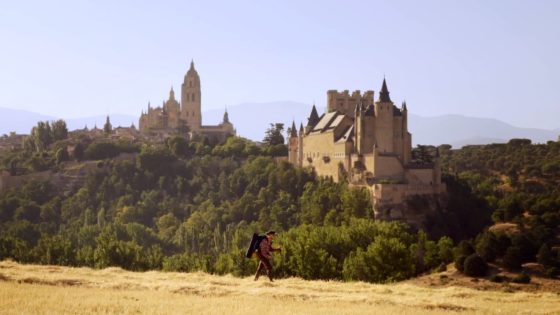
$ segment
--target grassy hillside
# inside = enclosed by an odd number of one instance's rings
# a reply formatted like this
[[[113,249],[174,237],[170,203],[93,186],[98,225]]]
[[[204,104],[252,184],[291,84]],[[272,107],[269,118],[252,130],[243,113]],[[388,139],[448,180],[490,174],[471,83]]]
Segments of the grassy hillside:
[[[484,291],[452,286],[443,287],[433,284],[429,288],[419,281],[404,283],[383,285],[367,284],[362,282],[308,281],[297,278],[282,279],[272,283],[265,281],[254,282],[251,278],[237,278],[230,276],[214,276],[199,272],[195,273],[129,272],[116,267],[99,270],[53,266],[22,265],[9,261],[0,262],[0,313],[59,314],[171,314],[175,313],[188,314],[372,314],[445,314],[450,312],[496,314],[530,313],[535,314],[560,314],[560,301],[556,292],[525,292],[499,289]]]

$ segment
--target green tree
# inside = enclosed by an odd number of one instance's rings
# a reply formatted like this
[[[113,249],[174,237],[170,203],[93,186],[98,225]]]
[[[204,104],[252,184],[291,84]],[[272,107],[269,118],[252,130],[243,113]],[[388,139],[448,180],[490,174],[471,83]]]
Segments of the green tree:
[[[540,248],[538,253],[537,256],[537,262],[541,264],[546,267],[549,267],[553,265],[554,261],[550,249],[547,244],[543,244]]]
[[[84,147],[82,143],[80,142],[79,142],[74,146],[73,156],[76,161],[81,161],[84,157]]]
[[[61,119],[62,120],[59,120],[53,121],[51,126],[52,132],[52,137],[53,141],[57,141],[67,139],[68,135],[68,131],[67,126],[65,121]]]
[[[59,164],[65,161],[69,160],[69,155],[66,147],[61,147],[63,148],[58,149],[56,153],[56,163]]]
[[[263,140],[264,145],[273,146],[284,144],[285,140],[283,135],[284,125],[283,123],[271,123],[269,128],[266,130],[264,139]]]

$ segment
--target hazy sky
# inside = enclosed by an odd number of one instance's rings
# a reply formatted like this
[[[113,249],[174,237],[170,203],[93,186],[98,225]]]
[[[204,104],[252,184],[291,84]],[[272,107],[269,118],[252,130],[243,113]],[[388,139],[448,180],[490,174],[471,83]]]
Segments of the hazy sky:
[[[385,74],[393,101],[406,100],[411,112],[426,116],[454,114],[497,118],[520,126],[560,128],[560,1],[448,1],[206,1],[0,1],[0,106],[34,111],[55,116],[74,117],[110,113],[138,114],[150,101],[159,106],[172,85],[178,90],[192,57],[201,77],[203,110],[241,103],[289,100],[325,106],[327,89],[373,90],[377,93]]]

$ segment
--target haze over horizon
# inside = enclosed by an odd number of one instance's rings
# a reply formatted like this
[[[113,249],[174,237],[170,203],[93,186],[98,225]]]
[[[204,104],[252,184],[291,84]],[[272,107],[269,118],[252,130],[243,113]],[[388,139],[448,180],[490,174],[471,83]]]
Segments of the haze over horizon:
[[[558,128],[559,104],[560,42],[560,28],[556,19],[560,3],[552,1],[529,2],[500,0],[491,2],[479,1],[459,2],[433,1],[419,2],[407,1],[362,3],[352,0],[341,6],[338,2],[302,3],[288,1],[280,3],[225,2],[187,3],[176,1],[156,4],[145,1],[100,2],[80,1],[0,3],[0,37],[3,48],[0,53],[0,106],[68,118],[115,113],[138,115],[148,102],[159,106],[172,85],[177,92],[192,58],[201,77],[203,111],[242,103],[288,100],[325,107],[327,90],[373,90],[377,93],[385,75],[393,101],[399,106],[405,98],[411,112],[425,117],[449,114],[495,118],[521,127]]]

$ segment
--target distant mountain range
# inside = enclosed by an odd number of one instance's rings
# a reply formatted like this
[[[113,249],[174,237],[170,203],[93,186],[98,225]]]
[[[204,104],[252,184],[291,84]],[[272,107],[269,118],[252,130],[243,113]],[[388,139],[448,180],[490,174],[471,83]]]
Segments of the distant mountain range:
[[[33,126],[39,121],[50,121],[60,119],[62,117],[49,116],[28,111],[4,108],[0,108],[0,135],[14,131],[19,134],[29,134]],[[98,116],[94,116],[79,118],[63,118],[66,122],[69,129],[70,130],[80,129],[85,127],[92,128],[96,125],[100,128],[102,128],[106,120],[106,115],[100,115]],[[130,126],[133,122],[137,127],[138,121],[138,117],[131,115],[115,114],[110,116],[110,119],[113,126]]]
[[[497,119],[468,117],[460,115],[445,115],[433,117],[426,117],[410,114],[409,119],[409,130],[412,134],[413,144],[450,144],[455,148],[459,148],[465,145],[476,144],[501,143],[513,138],[527,138],[533,141],[542,143],[551,140],[558,140],[560,129],[550,130],[534,128],[522,128],[511,125]],[[238,135],[254,140],[262,140],[266,129],[274,122],[284,123],[287,129],[294,120],[298,129],[300,121],[305,125],[312,105],[289,101],[281,101],[265,103],[245,103],[227,107],[229,118],[236,128]],[[0,108],[0,134],[4,134],[14,131],[18,133],[29,133],[32,127],[40,120],[53,120],[58,118],[27,111],[4,108]],[[102,127],[107,116],[100,115],[90,117],[65,119],[70,130],[82,128],[86,125],[91,128],[95,125]],[[203,125],[213,125],[222,121],[224,112],[223,108],[203,111]],[[133,122],[138,128],[138,116],[118,114],[113,114],[110,118],[113,126],[130,126]],[[318,108],[319,113],[324,112],[325,107]]]
[[[503,143],[513,138],[527,138],[535,142],[543,143],[550,140],[558,140],[560,129],[551,130],[517,127],[496,119],[470,117],[459,115],[445,115],[433,117],[425,117],[409,114],[409,130],[412,134],[413,144],[431,144],[435,145],[444,144],[450,144],[455,148],[459,148],[465,145],[476,144]],[[299,130],[299,122],[306,123],[311,110],[311,105],[294,102],[274,102],[270,103],[246,103],[228,107],[229,118],[234,124],[239,135],[256,140],[262,140],[265,131],[271,122],[280,122],[285,123],[285,128],[289,127],[294,119]],[[203,113],[204,124],[208,122],[213,124],[222,120],[223,110],[210,110]],[[318,108],[319,113],[325,112],[325,107]]]

